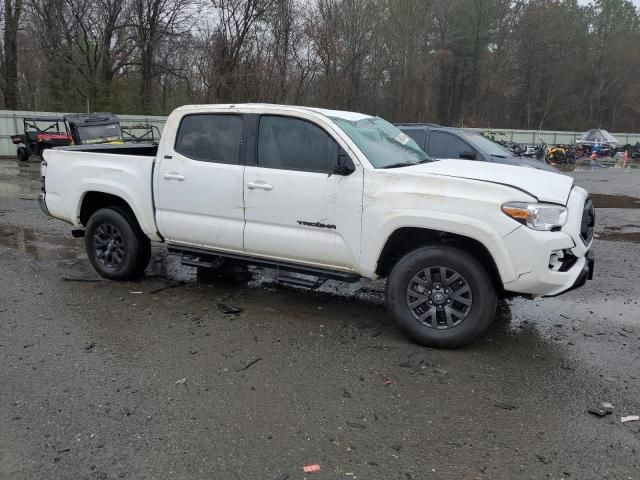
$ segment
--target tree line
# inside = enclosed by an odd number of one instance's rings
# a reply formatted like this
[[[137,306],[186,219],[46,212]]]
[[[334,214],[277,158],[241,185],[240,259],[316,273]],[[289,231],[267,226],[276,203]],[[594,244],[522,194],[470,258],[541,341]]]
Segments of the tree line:
[[[4,0],[0,19],[2,26],[0,73],[3,108],[48,111],[108,110],[121,113],[164,114],[185,103],[267,102],[297,104],[359,111],[378,115],[393,121],[426,121],[459,126],[580,130],[599,126],[614,131],[640,131],[640,12],[629,0],[594,0],[586,5],[573,0],[23,0]]]

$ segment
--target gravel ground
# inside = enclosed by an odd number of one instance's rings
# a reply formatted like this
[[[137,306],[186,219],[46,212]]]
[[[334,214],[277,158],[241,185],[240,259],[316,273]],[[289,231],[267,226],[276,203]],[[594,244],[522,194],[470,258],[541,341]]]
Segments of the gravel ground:
[[[464,349],[447,352],[422,348],[407,341],[393,326],[382,304],[381,285],[373,282],[344,286],[328,283],[319,293],[278,287],[268,272],[255,271],[249,283],[231,277],[207,282],[155,245],[151,266],[141,282],[102,282],[89,265],[81,241],[70,238],[68,225],[44,217],[37,208],[38,164],[18,165],[14,160],[0,163],[0,479],[303,479],[629,479],[640,479],[640,422],[620,423],[621,416],[640,414],[640,270],[639,265],[640,169],[607,168],[571,172],[580,184],[597,194],[597,209],[596,278],[581,289],[553,299],[517,300],[502,303],[489,337]],[[614,412],[600,419],[586,411],[602,402],[611,402]],[[238,314],[223,314],[218,304],[241,308]],[[319,464],[320,472],[305,475],[303,465]]]

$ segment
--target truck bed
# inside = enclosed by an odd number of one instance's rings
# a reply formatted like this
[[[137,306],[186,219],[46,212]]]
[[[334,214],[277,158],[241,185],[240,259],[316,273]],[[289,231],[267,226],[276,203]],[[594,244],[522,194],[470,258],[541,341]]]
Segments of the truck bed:
[[[45,150],[41,173],[45,178],[45,199],[46,207],[51,215],[79,227],[83,200],[93,192],[120,197],[130,205],[144,233],[151,237],[155,237],[157,232],[154,216],[152,178],[155,156],[141,154],[158,148],[147,146],[135,146],[132,154],[130,145],[89,145],[76,147]]]
[[[93,153],[105,153],[121,155],[144,156],[156,156],[158,148],[158,145],[124,143],[126,144],[99,144],[77,145],[60,147],[56,147],[55,150],[61,150],[79,152],[77,151]]]

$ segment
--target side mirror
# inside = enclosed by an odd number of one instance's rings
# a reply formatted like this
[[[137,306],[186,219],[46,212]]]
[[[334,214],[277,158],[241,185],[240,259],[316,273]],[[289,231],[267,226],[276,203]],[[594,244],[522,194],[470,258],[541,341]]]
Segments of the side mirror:
[[[465,150],[460,153],[459,156],[461,159],[472,160],[476,160],[476,154],[474,151],[470,150]]]
[[[355,165],[350,157],[346,151],[342,148],[338,146],[338,151],[337,160],[336,164],[333,169],[332,174],[347,176],[351,174],[356,171]]]

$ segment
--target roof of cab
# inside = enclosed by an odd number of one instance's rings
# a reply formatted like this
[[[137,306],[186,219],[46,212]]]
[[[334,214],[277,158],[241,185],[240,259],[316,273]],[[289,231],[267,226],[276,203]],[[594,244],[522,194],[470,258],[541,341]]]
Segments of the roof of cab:
[[[176,111],[190,111],[199,110],[203,111],[212,110],[218,111],[228,109],[235,109],[240,111],[244,109],[251,110],[263,110],[267,111],[275,109],[301,113],[310,111],[327,117],[331,117],[343,119],[350,121],[358,121],[372,116],[360,113],[301,106],[284,105],[261,103],[239,103],[237,104],[213,104],[191,105],[185,105],[177,108]]]

